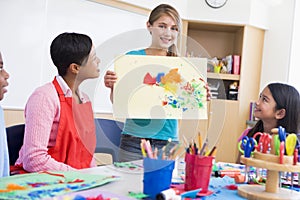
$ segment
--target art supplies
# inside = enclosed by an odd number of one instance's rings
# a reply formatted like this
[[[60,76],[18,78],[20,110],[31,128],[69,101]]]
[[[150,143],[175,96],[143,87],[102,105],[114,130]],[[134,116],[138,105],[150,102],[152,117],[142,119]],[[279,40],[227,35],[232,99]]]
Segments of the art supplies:
[[[133,173],[142,173],[143,169],[143,167],[141,163],[137,163],[137,161],[133,161],[129,162],[114,162],[113,165],[116,170],[120,172]]]
[[[170,147],[172,147],[170,145],[172,141],[173,140],[169,139],[167,144],[160,149],[159,150],[156,146],[153,150],[149,140],[143,139],[141,139],[141,143],[140,144],[141,148],[141,152],[144,158],[145,157],[155,159],[174,160],[179,157],[183,155],[185,152],[185,148],[183,145],[179,144],[174,145],[171,149]]]
[[[185,179],[184,190],[189,191],[198,189],[202,188],[198,194],[200,196],[206,196],[212,194],[212,192],[208,190],[208,187],[210,179],[212,168],[212,164],[214,157],[211,155],[215,154],[217,146],[214,146],[211,150],[207,150],[208,144],[208,138],[206,137],[205,141],[202,143],[201,135],[198,132],[198,141],[199,149],[195,142],[190,143],[186,149],[185,160]]]
[[[145,157],[147,156],[144,146],[144,141],[142,140],[140,144],[141,152],[142,152],[142,156]]]
[[[216,146],[215,146],[210,150],[212,151],[208,151],[206,154],[206,156],[214,156],[216,151]]]
[[[296,157],[298,157],[297,152],[293,149],[297,149],[297,140],[296,136],[292,133],[286,133],[283,127],[279,126],[279,127],[271,130],[272,133],[270,141],[270,136],[263,137],[264,135],[260,133],[257,133],[253,136],[260,135],[259,144],[257,144],[262,146],[256,146],[253,154],[247,150],[248,147],[253,145],[243,145],[245,156],[241,156],[241,162],[247,166],[248,165],[260,168],[265,168],[267,172],[266,180],[264,186],[260,185],[251,186],[247,185],[239,186],[238,190],[238,194],[246,198],[260,199],[300,199],[299,193],[292,190],[281,187],[282,183],[283,174],[289,175],[291,172],[291,186],[295,185],[294,184],[294,173],[300,170]],[[249,140],[244,140],[248,143],[251,139],[250,137]],[[269,145],[269,141],[271,144]],[[270,146],[270,150],[268,149]]]
[[[291,134],[289,134],[286,138],[285,151],[288,156],[292,156],[294,154],[294,150],[297,144],[297,135],[293,133]]]
[[[173,160],[151,159],[153,158],[144,158],[143,161],[144,170],[143,183],[143,193],[149,195],[151,199],[155,199],[156,195],[165,190],[170,188],[175,161]]]
[[[126,196],[127,195],[122,195],[114,194],[114,192],[110,192],[105,190],[106,189],[98,188],[93,188],[95,189],[91,189],[82,191],[74,192],[69,194],[53,197],[45,199],[48,200],[72,200],[132,200],[132,199],[130,195]],[[145,195],[142,197],[146,197],[146,195]]]
[[[208,145],[208,139],[206,136],[206,139],[201,148],[199,154],[201,155],[205,155],[205,152]]]
[[[119,178],[114,176],[107,176],[91,174],[86,174],[74,171],[68,172],[50,172],[30,173],[22,175],[12,176],[2,178],[0,184],[0,199],[38,199],[49,198],[54,196],[61,195],[73,192],[87,189],[102,185],[112,181],[119,180]]]
[[[165,190],[170,188],[171,184],[173,171],[175,166],[175,159],[186,150],[179,144],[172,147],[170,146],[172,141],[170,138],[167,143],[163,148],[159,149],[156,146],[153,151],[149,140],[141,139],[141,150],[144,158],[143,161],[144,174],[143,177],[143,193],[149,195],[150,199],[155,199],[156,195]]]
[[[265,133],[258,132],[254,134],[253,139],[255,139],[259,136],[258,144],[256,146],[256,150],[259,152],[265,153],[269,153],[269,151],[271,147],[271,142],[272,138],[270,134],[266,133]]]
[[[185,157],[186,166],[185,181],[184,189],[187,191],[193,190],[201,188],[200,192],[197,194],[200,196],[206,196],[212,194],[212,192],[208,190],[209,183],[212,170],[212,163],[213,157],[211,156],[204,156],[192,154],[187,153]]]
[[[202,133],[198,132],[198,145],[200,150],[202,147],[202,139],[201,134]]]
[[[177,195],[174,189],[170,188],[172,189],[168,189],[163,191],[157,195],[156,196],[156,200],[181,200],[181,196]]]
[[[249,138],[248,136],[244,136],[240,142],[238,144],[238,148],[241,153],[245,155],[245,157],[249,158],[252,154],[253,156],[253,150],[254,152],[256,145],[257,147],[257,143],[256,140],[251,137]]]

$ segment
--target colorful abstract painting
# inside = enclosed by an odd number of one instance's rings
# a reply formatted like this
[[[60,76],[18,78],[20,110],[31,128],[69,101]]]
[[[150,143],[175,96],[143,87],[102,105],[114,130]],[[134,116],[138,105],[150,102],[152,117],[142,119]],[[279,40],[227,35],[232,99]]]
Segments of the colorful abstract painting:
[[[114,63],[115,71],[117,73],[118,79],[114,87],[113,108],[115,118],[139,118],[162,119],[166,118],[171,119],[207,119],[207,109],[206,70],[207,60],[204,58],[189,58],[175,57],[128,55],[124,55],[117,58]]]

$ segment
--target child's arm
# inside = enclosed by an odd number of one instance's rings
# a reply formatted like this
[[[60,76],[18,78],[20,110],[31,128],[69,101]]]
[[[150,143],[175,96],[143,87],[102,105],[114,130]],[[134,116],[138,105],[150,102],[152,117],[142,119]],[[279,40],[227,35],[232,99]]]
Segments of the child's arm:
[[[113,91],[114,85],[117,79],[116,73],[112,71],[108,70],[105,75],[104,78],[104,82],[105,86],[111,89],[110,98],[110,99],[113,104]]]
[[[51,157],[48,153],[48,148],[55,145],[55,140],[58,127],[59,119],[59,102],[58,98],[57,93],[54,88],[49,87],[42,91],[36,91],[29,99],[26,105],[25,112],[26,125],[25,129],[24,142],[20,155],[21,159],[19,164],[22,163],[25,170],[30,172],[34,172],[48,170],[60,170],[62,171],[75,170],[75,169],[63,163],[57,161]]]

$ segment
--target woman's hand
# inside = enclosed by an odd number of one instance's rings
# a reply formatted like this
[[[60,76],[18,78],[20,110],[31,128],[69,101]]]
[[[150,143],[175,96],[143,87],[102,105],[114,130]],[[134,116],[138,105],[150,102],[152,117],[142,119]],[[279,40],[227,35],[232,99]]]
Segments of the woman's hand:
[[[104,83],[106,87],[113,89],[114,85],[115,81],[116,83],[117,78],[116,73],[112,71],[108,70],[105,75],[104,78]]]
[[[207,83],[205,86],[205,88],[207,92],[207,99],[205,100],[210,101],[211,99],[211,94],[210,89]]]

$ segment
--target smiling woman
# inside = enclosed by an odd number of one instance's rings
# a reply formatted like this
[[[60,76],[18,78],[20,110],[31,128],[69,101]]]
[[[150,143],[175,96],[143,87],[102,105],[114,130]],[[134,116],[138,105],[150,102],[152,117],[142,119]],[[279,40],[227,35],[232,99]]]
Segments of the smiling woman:
[[[158,149],[162,149],[168,142],[168,138],[172,140],[172,144],[168,145],[170,148],[178,142],[178,123],[177,119],[126,119],[121,138],[120,151],[120,161],[128,161],[142,159],[140,143],[141,137],[151,141],[151,144]],[[168,4],[160,4],[151,11],[147,24],[147,29],[151,37],[151,42],[149,47],[145,49],[141,49],[128,52],[129,55],[152,56],[177,56],[177,49],[176,45],[179,33],[181,29],[181,19],[176,9]],[[111,100],[113,103],[114,85],[117,79],[117,75],[115,72],[108,70],[104,78],[105,85],[111,90]]]

